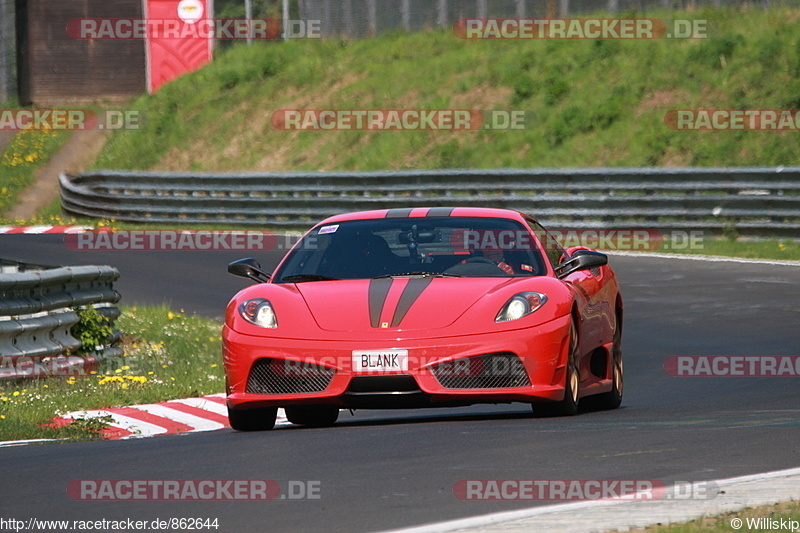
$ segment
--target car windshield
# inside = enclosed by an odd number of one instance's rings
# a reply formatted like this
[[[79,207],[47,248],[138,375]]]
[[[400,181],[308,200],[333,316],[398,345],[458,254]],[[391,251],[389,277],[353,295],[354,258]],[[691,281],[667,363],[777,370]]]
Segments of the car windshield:
[[[293,250],[273,279],[275,283],[289,283],[349,279],[365,279],[400,276],[489,277],[527,277],[545,274],[542,257],[532,235],[522,224],[510,219],[475,217],[426,217],[422,218],[389,218],[349,221],[319,226],[304,237]]]

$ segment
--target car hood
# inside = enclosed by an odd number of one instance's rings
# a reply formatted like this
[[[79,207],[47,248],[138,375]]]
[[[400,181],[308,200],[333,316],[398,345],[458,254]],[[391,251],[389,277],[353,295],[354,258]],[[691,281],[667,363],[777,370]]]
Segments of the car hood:
[[[512,282],[514,278],[454,278],[412,277],[368,280],[344,280],[325,282],[298,283],[296,287],[318,325],[322,330],[346,332],[371,330],[375,328],[407,331],[440,329],[448,327],[478,301],[489,296],[500,287]],[[498,302],[498,311],[503,303]]]

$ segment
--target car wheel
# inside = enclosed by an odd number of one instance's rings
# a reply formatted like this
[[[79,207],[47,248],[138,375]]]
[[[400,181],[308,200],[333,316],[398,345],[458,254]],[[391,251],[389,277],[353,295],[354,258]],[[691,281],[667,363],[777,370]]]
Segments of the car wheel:
[[[286,416],[289,422],[295,424],[313,427],[326,427],[334,425],[338,418],[340,409],[336,406],[287,406],[285,409]]]
[[[594,396],[590,398],[592,407],[599,409],[615,409],[619,407],[621,403],[624,389],[624,368],[621,344],[622,338],[622,323],[617,315],[615,332],[612,345],[612,390],[606,393]]]
[[[534,404],[533,408],[535,413],[547,416],[572,416],[578,413],[580,386],[579,353],[580,351],[579,346],[578,335],[576,326],[572,323],[570,327],[570,336],[569,353],[566,371],[565,382],[565,394],[563,400],[544,404]]]
[[[277,413],[277,408],[232,409],[228,407],[228,416],[230,425],[234,430],[241,431],[260,431],[273,429],[276,421]]]

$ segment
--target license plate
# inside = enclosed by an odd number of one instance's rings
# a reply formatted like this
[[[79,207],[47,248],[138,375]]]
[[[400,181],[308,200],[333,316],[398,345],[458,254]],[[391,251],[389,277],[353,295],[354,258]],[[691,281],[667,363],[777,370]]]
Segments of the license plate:
[[[352,366],[355,373],[383,372],[408,371],[408,350],[374,350],[372,351],[352,351]]]

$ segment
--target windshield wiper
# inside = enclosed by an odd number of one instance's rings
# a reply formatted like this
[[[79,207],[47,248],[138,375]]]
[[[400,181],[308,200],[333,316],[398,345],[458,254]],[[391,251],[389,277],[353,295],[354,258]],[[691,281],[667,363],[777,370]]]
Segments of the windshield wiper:
[[[281,278],[281,282],[286,282],[293,283],[313,281],[324,281],[337,280],[339,279],[316,274],[300,274],[288,276]]]
[[[455,277],[453,278],[463,277],[458,275],[445,273],[440,273],[424,271],[414,271],[412,272],[401,273],[395,274],[389,274],[378,276],[372,279],[382,279],[387,278],[412,276],[431,277]]]

